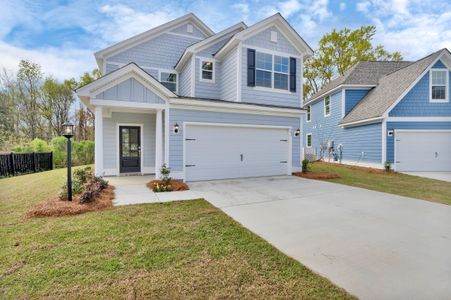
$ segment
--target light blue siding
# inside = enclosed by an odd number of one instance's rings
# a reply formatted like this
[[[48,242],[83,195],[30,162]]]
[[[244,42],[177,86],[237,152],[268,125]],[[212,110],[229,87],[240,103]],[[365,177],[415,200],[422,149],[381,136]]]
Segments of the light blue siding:
[[[184,96],[191,96],[191,76],[192,64],[190,59],[185,65],[179,74],[179,95]]]
[[[221,82],[220,89],[220,98],[226,100],[232,101],[236,101],[237,95],[237,58],[238,48],[236,47],[229,52],[224,58],[221,64],[221,74],[220,78]]]
[[[420,80],[405,96],[390,112],[388,116],[399,117],[409,117],[432,116],[451,116],[451,101],[444,103],[430,103],[429,71]],[[451,85],[451,74],[449,74],[449,80],[448,89]],[[448,90],[448,95],[450,95],[450,91]]]
[[[199,41],[198,39],[165,33],[151,40],[147,41],[107,58],[107,62],[114,63],[121,63],[126,64],[132,62],[134,62],[140,66],[149,68],[173,69],[179,58],[187,47]]]
[[[397,130],[395,129],[402,130],[400,129],[409,130],[424,130],[447,129],[451,129],[451,122],[387,122],[387,130]],[[394,143],[395,135],[391,137],[387,136],[387,161],[394,162]]]
[[[153,77],[158,80],[160,80],[159,76],[158,69],[144,68],[142,69],[147,72],[147,73]]]
[[[185,122],[197,122],[237,124],[267,125],[278,126],[291,126],[293,131],[300,127],[300,118],[276,116],[269,116],[249,114],[225,113],[220,112],[200,111],[176,109],[170,109],[170,121],[169,128],[173,127],[175,123],[179,123],[181,130],[176,136],[171,130],[169,140],[170,149],[169,158],[169,164],[173,171],[182,171],[183,167],[183,128],[182,124]],[[294,167],[300,167],[300,137],[293,137],[292,148],[292,163]]]
[[[243,44],[248,47],[257,47],[270,50],[282,52],[288,55],[299,56],[300,54],[287,38],[274,26],[269,28],[258,33],[243,41]],[[271,42],[271,31],[277,32],[277,42]]]
[[[368,94],[369,90],[361,90],[347,89],[345,93],[345,115],[349,113],[362,99],[364,97]]]
[[[127,113],[117,112],[113,112],[111,118],[103,118],[103,149],[104,169],[117,169],[119,151],[118,144],[119,144],[118,137],[118,124],[143,124],[143,130],[142,135],[143,139],[141,142],[142,147],[143,163],[144,167],[154,167],[155,163],[155,114],[149,114]]]
[[[446,68],[446,67],[440,59],[439,61],[438,61],[434,64],[432,68]]]
[[[262,104],[273,105],[295,107],[301,107],[301,86],[302,78],[301,65],[302,63],[300,59],[296,59],[296,81],[296,92],[294,93],[287,91],[278,92],[277,90],[273,91],[269,89],[262,90],[258,87],[251,87],[247,86],[247,48],[242,48],[241,71],[241,87],[242,89],[241,94],[241,98],[243,102],[256,103],[260,103]]]
[[[207,57],[211,57],[229,40],[229,36],[224,37],[224,38],[217,42],[205,49],[197,53],[195,55]]]
[[[130,78],[103,92],[95,96],[96,99],[100,99],[120,101],[127,101],[145,103],[166,103],[163,99],[151,91],[135,79],[134,78]]]
[[[200,81],[200,68],[201,70],[200,62],[202,58],[197,58],[196,56],[195,61],[195,97],[204,98],[220,99],[220,84],[221,82],[220,77],[221,73],[220,69],[222,64],[215,62],[213,68],[215,68],[214,74],[215,78],[214,82],[208,82]]]
[[[195,25],[190,22],[191,23],[184,24],[177,27],[172,30],[171,31],[171,32],[190,36],[197,38],[206,38],[207,36],[200,31]],[[193,32],[191,33],[190,34],[187,30],[187,25],[190,24],[193,26]]]
[[[113,71],[118,69],[120,67],[116,64],[106,64],[106,74],[107,74]]]
[[[312,133],[312,147],[317,149],[318,156],[321,151],[321,144],[327,145],[327,141],[334,141],[336,150],[339,144],[343,144],[343,153],[342,160],[347,161],[357,161],[375,163],[381,163],[382,157],[381,158],[382,148],[381,123],[367,125],[363,126],[347,128],[343,128],[338,124],[341,120],[341,104],[342,96],[341,91],[331,96],[331,114],[327,117],[324,116],[324,99],[313,104],[311,108],[311,122],[304,121],[304,130],[303,134],[304,142],[306,146],[306,134]],[[328,157],[326,152],[326,158]]]

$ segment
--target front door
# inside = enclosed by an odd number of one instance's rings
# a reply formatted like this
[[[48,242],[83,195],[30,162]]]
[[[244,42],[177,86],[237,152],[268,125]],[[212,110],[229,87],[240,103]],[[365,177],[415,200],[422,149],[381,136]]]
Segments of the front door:
[[[120,148],[120,173],[141,172],[141,148],[140,131],[140,127],[134,126],[119,126]]]

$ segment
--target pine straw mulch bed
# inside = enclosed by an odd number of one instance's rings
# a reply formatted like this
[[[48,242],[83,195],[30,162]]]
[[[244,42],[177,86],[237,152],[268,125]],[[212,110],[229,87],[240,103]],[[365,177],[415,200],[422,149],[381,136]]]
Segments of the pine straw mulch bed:
[[[311,179],[323,180],[332,179],[338,179],[342,177],[336,173],[326,171],[322,171],[312,172],[310,171],[305,173],[303,172],[296,172],[292,173],[292,175],[304,178]]]
[[[187,184],[181,180],[172,180],[171,179],[170,184],[172,188],[172,191],[184,191],[189,190],[189,188]],[[160,180],[152,180],[146,184],[147,187],[153,191],[155,187],[157,184],[161,186],[162,185],[162,181]]]
[[[367,167],[357,166],[342,164],[333,163],[321,161],[316,161],[315,164],[327,165],[329,166],[346,168],[348,169],[360,171],[372,174],[382,174],[387,175],[394,174],[398,174],[398,172],[394,171],[386,171],[383,169],[379,169]]]
[[[57,217],[62,216],[75,215],[87,212],[94,211],[103,210],[108,209],[113,207],[113,203],[112,201],[115,197],[114,188],[113,186],[109,186],[101,192],[100,196],[96,197],[93,202],[82,204],[79,201],[79,195],[74,195],[72,202],[60,200],[58,196],[52,197],[41,203],[37,205],[26,214],[26,217],[30,218],[35,217],[48,217],[55,216]]]

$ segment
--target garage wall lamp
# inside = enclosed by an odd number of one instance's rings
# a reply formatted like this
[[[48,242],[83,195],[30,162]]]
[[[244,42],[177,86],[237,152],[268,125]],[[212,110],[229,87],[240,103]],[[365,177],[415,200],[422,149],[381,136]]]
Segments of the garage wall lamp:
[[[300,135],[300,129],[298,128],[295,132],[294,134],[296,137]]]
[[[178,123],[175,123],[173,127],[173,130],[174,134],[178,134],[179,132],[179,127]]]

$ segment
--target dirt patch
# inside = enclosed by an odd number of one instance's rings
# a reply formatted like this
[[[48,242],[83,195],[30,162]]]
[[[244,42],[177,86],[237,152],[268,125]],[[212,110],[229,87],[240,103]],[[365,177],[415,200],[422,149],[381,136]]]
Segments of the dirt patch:
[[[331,166],[338,167],[341,167],[351,169],[373,174],[382,174],[387,175],[392,174],[396,174],[399,172],[391,171],[388,172],[383,169],[379,169],[373,168],[368,167],[356,166],[341,164],[330,163],[321,161],[318,161],[313,163],[318,164],[327,165]]]
[[[319,171],[317,172],[305,172],[307,173],[300,172],[296,172],[291,175],[311,179],[325,180],[330,179],[337,179],[342,178],[336,173],[325,171]]]
[[[112,201],[115,196],[114,191],[114,187],[110,186],[103,190],[99,196],[95,198],[95,200],[89,203],[81,204],[79,201],[78,195],[73,197],[72,202],[60,200],[58,196],[53,197],[48,199],[48,200],[37,205],[25,215],[29,218],[34,217],[66,216],[69,215],[75,215],[91,211],[104,210],[113,207]]]
[[[189,190],[189,189],[188,185],[184,182],[180,180],[172,180],[171,179],[170,184],[172,188],[172,191],[182,191]],[[156,185],[162,185],[162,181],[160,180],[152,180],[146,184],[147,187],[153,191]]]

